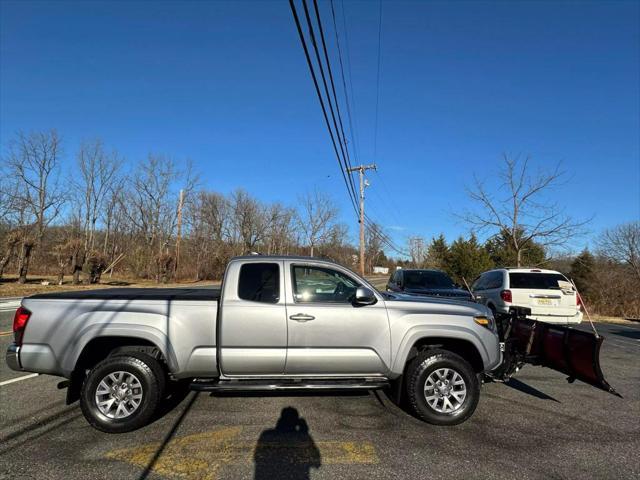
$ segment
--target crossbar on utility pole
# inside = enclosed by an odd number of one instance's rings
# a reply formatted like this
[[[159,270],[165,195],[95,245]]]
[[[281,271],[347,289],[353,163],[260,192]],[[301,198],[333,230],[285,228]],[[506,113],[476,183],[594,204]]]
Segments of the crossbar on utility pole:
[[[365,248],[364,211],[364,203],[365,197],[364,192],[365,186],[364,175],[366,170],[377,170],[376,164],[372,164],[368,165],[361,165],[347,169],[349,173],[358,172],[359,174],[360,200],[359,216],[360,232],[360,247],[359,251],[360,263],[360,273],[363,277],[365,273]]]

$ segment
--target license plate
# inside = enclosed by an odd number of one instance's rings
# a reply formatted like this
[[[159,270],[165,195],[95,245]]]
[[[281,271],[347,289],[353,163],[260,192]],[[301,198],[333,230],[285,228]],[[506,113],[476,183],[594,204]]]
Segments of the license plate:
[[[549,306],[553,305],[553,303],[551,299],[542,298],[542,299],[537,299],[538,305],[542,305]]]

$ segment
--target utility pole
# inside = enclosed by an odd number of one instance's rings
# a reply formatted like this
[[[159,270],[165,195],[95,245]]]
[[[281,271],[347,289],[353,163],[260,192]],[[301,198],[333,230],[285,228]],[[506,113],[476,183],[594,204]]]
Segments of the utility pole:
[[[360,274],[364,277],[365,271],[365,241],[364,218],[364,202],[365,198],[364,191],[367,185],[364,176],[366,170],[377,170],[375,163],[370,165],[362,165],[347,169],[349,173],[358,172],[359,174],[360,200],[359,216],[360,232],[360,248],[359,252],[360,256]]]
[[[176,250],[176,256],[174,266],[174,273],[177,274],[178,266],[180,251],[180,247],[182,228],[182,214],[184,198],[184,190],[180,189],[179,200],[177,212],[177,227]]]

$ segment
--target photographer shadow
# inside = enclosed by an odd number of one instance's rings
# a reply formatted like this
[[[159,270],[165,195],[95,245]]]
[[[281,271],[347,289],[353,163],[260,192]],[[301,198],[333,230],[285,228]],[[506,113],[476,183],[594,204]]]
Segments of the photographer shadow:
[[[308,426],[304,418],[300,417],[298,411],[292,407],[286,407],[282,411],[275,428],[263,431],[260,436],[254,452],[255,472],[254,479],[259,480],[287,479],[294,480],[305,480],[310,478],[310,468],[319,468],[321,464],[321,458],[319,450],[309,432]]]

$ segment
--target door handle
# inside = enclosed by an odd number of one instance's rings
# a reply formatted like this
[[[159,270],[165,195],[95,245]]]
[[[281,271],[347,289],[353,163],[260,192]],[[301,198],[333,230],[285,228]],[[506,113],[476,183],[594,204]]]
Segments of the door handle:
[[[299,322],[305,322],[310,321],[315,319],[315,317],[310,315],[300,313],[298,314],[292,315],[288,318]]]

